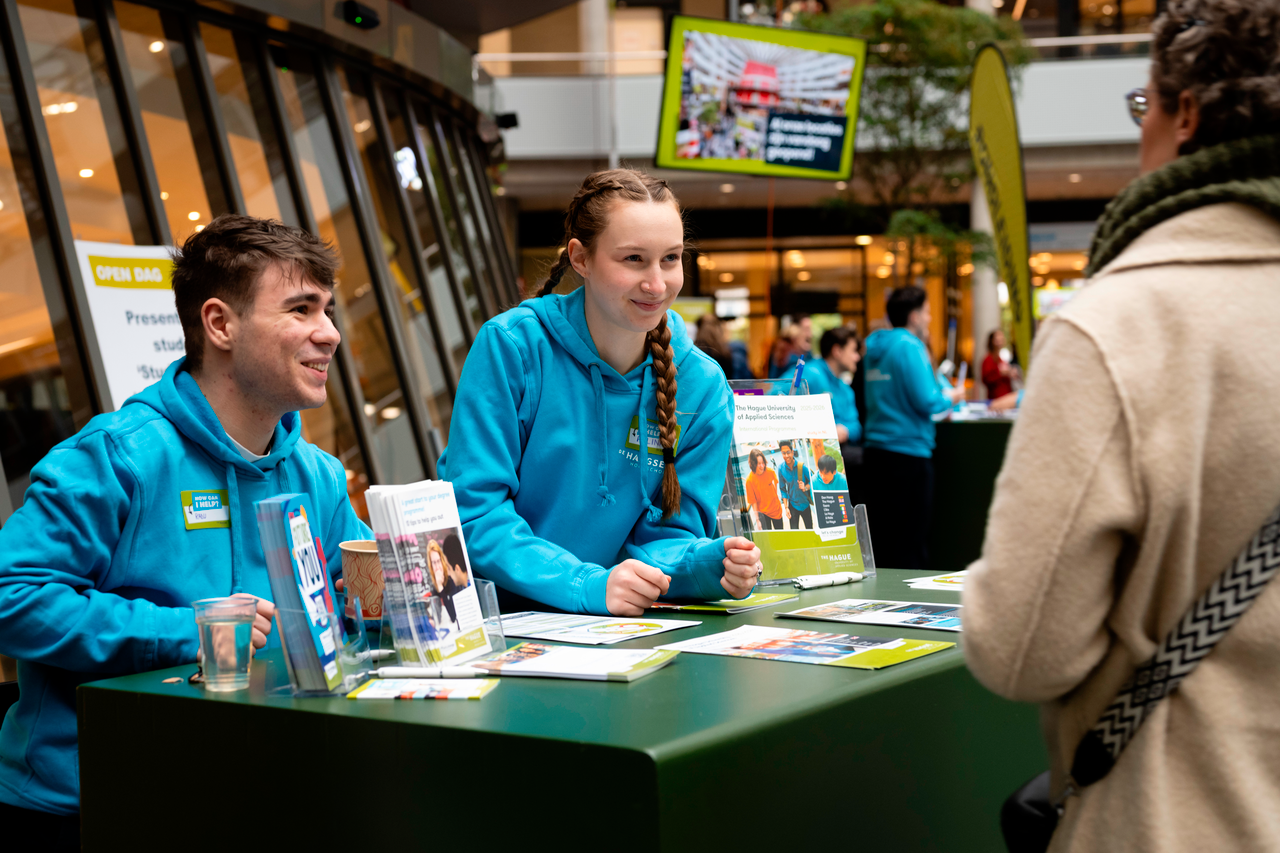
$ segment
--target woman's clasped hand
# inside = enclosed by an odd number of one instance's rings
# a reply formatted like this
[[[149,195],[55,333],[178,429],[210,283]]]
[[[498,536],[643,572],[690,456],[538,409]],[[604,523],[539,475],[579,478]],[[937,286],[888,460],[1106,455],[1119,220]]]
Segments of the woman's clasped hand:
[[[606,603],[609,613],[618,616],[639,616],[669,590],[671,578],[659,569],[635,559],[627,559],[610,570],[606,593]],[[740,599],[750,594],[762,569],[759,547],[744,537],[732,537],[725,540],[724,575],[719,582],[731,598]]]

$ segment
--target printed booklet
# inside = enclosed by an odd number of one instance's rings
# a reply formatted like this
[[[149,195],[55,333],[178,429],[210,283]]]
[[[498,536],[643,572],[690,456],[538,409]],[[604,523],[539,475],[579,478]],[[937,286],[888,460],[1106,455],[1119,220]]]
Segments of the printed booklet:
[[[311,531],[307,508],[308,496],[303,494],[283,494],[257,502],[254,506],[274,601],[278,609],[276,618],[291,681],[297,690],[309,692],[331,691],[343,682],[342,666],[337,653],[341,641],[341,622],[334,617],[334,594],[320,541]],[[337,639],[332,626],[337,626]]]
[[[713,601],[684,603],[656,602],[647,609],[653,611],[664,612],[668,611],[681,612],[714,612],[732,615],[751,611],[799,599],[798,595],[785,593],[754,593],[743,599],[725,599]]]
[[[894,665],[953,647],[954,643],[866,637],[843,634],[784,629],[765,626],[747,625],[733,630],[657,647],[665,650],[875,670]]]
[[[348,699],[452,700],[479,700],[498,687],[500,682],[495,679],[423,679],[408,678],[404,679],[373,679],[346,695]]]
[[[956,604],[933,604],[897,601],[847,599],[814,606],[795,611],[775,614],[779,617],[783,617],[878,625],[886,625],[958,632],[962,631],[960,615],[963,606]]]
[[[503,676],[509,675],[591,680],[623,681],[630,682],[651,674],[672,662],[679,652],[648,649],[607,649],[554,646],[532,643],[521,643],[492,658],[473,663],[472,666]]]
[[[401,486],[373,486],[365,493],[384,576],[384,605],[390,618],[394,644],[402,664],[457,664],[485,654],[491,650],[466,549],[452,484],[444,481],[427,481]]]
[[[697,621],[654,619],[637,619],[524,611],[501,616],[505,636],[591,645],[613,644],[701,624]]]

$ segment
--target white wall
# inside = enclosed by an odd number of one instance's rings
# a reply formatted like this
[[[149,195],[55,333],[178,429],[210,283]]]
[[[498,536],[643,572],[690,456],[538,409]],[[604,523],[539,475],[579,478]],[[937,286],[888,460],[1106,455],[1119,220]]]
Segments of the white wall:
[[[1122,99],[1125,93],[1146,84],[1149,61],[1143,58],[1042,61],[1028,66],[1016,91],[1021,140],[1025,146],[1052,146],[1135,143],[1139,136]],[[509,159],[563,159],[608,156],[610,138],[607,81],[599,77],[508,77],[495,80],[503,110],[517,112],[520,126],[504,132]],[[619,150],[622,157],[653,157],[662,89],[662,76],[619,76],[616,83]]]

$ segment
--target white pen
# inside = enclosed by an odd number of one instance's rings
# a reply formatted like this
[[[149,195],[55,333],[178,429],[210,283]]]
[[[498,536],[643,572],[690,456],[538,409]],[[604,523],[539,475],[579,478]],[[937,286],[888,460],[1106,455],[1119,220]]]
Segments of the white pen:
[[[798,588],[804,590],[830,586],[841,585],[862,580],[864,575],[855,571],[819,575],[801,576],[793,579],[794,585]]]
[[[374,671],[374,676],[380,678],[470,678],[485,677],[489,675],[487,671],[471,667],[382,667]]]

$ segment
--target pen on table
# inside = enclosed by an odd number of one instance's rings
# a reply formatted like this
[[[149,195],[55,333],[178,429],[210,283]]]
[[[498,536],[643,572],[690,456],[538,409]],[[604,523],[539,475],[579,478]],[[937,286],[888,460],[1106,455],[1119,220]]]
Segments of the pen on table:
[[[841,585],[862,580],[863,574],[856,572],[841,572],[823,575],[801,576],[793,579],[794,586],[801,589],[811,589],[829,586]]]
[[[376,678],[472,678],[485,677],[489,675],[487,671],[471,667],[380,667],[372,673]]]
[[[792,385],[789,392],[789,395],[795,395],[802,376],[805,365],[805,360],[802,354],[798,359],[796,366]]]

